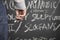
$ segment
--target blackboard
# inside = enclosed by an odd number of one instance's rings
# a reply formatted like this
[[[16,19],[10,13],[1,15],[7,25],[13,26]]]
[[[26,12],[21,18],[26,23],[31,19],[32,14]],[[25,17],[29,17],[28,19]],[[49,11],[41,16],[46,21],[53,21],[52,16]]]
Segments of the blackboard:
[[[7,39],[12,40],[60,40],[60,0],[25,0],[26,5],[27,9],[27,13],[24,19],[25,20],[20,21],[19,23],[15,23],[15,15],[14,4],[13,0],[5,0],[3,4],[6,5],[7,12],[8,18],[8,24],[9,22],[8,27],[9,25],[9,31],[8,29],[9,33],[9,38]]]

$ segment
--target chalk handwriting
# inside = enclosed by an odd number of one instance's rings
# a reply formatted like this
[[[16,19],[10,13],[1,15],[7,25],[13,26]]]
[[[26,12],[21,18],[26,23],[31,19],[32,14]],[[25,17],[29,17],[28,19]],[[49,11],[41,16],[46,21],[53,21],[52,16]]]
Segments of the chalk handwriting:
[[[60,20],[60,16],[55,16],[51,17],[53,16],[46,14],[43,15],[43,14],[38,15],[40,14],[32,14],[32,18],[34,18],[30,21],[33,22],[36,20],[44,20],[48,19],[49,21],[54,20],[52,21],[59,20]]]
[[[55,27],[56,23],[52,23],[52,24],[47,23],[47,25],[44,23],[45,24],[41,23],[40,24],[36,25],[38,24],[34,24],[33,27],[31,23],[29,26],[25,25],[26,29],[24,32],[32,31],[39,30],[41,31],[45,29],[46,30],[51,30],[55,31],[60,27],[60,23],[57,27],[56,25]]]
[[[8,19],[11,20],[15,20],[14,15],[15,14],[8,14]]]
[[[16,34],[21,26],[22,22],[22,20],[19,24],[18,28],[17,28],[15,32]]]
[[[22,39],[18,37],[14,40],[55,40],[57,38],[53,37],[49,38],[43,37],[38,37],[40,38],[34,37],[28,39],[24,38],[26,39]]]
[[[8,0],[5,0],[3,4],[6,5],[7,10],[8,9],[15,10],[14,7],[14,1],[13,0],[9,0],[9,3]]]
[[[15,29],[13,29],[13,25],[15,24],[8,24],[9,28],[10,29],[7,31],[11,32],[11,31],[15,32]]]
[[[25,15],[25,19],[26,21],[29,15],[29,13],[27,13],[26,17]]]
[[[34,1],[29,1],[27,7],[28,10],[29,8],[32,9],[33,8],[34,9],[38,9],[49,8],[54,8],[55,10],[56,6],[56,1],[50,1],[38,0],[32,0]]]
[[[18,32],[20,27],[21,27],[22,21],[21,21],[15,30],[13,26],[15,24],[8,24],[9,28],[9,30],[7,31],[12,32],[18,33],[16,32]]]

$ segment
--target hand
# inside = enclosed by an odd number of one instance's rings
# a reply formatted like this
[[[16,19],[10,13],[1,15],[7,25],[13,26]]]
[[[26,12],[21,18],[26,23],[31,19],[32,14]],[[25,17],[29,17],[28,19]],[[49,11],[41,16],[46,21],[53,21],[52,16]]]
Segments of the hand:
[[[22,10],[16,9],[16,19],[19,20],[23,20],[23,19],[26,14],[26,10]]]

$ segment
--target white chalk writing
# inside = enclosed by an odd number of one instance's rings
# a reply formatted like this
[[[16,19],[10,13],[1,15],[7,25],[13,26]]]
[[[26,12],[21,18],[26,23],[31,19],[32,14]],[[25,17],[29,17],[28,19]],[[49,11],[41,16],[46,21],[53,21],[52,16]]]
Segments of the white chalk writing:
[[[40,30],[41,31],[45,29],[46,30],[52,30],[52,28],[54,32],[55,31],[60,27],[60,23],[57,27],[56,25],[55,27],[56,23],[52,23],[52,24],[47,23],[47,25],[44,23],[45,24],[41,23],[40,24],[36,25],[38,24],[34,24],[33,27],[31,23],[29,26],[25,25],[26,29],[27,28],[24,32],[32,31],[36,30]]]

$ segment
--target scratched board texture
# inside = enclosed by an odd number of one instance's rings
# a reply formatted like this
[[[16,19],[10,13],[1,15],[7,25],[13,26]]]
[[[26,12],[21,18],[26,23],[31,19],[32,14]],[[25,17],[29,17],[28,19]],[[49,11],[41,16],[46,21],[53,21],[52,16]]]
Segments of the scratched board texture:
[[[60,40],[60,0],[25,0],[26,5],[27,9],[27,13],[25,17],[24,16],[24,20],[23,20],[18,23],[15,22],[15,15],[14,4],[13,0],[5,0],[4,3],[6,6],[8,18],[8,22],[9,30],[8,29],[9,33],[9,37],[8,40]]]

